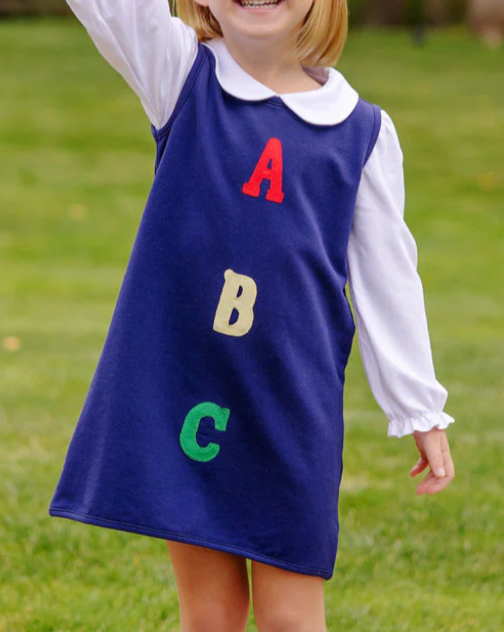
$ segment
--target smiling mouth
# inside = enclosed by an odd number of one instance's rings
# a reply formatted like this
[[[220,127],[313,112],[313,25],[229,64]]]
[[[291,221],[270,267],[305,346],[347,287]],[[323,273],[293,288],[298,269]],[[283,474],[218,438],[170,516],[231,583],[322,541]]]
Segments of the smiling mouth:
[[[283,2],[283,0],[234,0],[237,4],[241,6],[242,8],[256,10],[263,9],[273,9],[277,6]]]

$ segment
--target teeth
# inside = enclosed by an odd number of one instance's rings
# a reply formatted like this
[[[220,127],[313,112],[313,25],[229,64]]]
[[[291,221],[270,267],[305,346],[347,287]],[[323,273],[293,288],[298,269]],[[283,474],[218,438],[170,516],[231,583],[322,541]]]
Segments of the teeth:
[[[264,8],[276,6],[280,0],[273,0],[275,1],[269,0],[266,1],[262,0],[240,0],[241,7],[242,6],[251,8],[255,7],[259,7]]]

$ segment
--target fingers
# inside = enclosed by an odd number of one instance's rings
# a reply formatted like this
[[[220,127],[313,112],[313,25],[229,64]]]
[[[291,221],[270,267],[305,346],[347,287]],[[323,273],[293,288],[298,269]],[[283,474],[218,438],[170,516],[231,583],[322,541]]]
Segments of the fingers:
[[[445,433],[443,433],[442,442],[442,447],[443,453],[445,460],[445,465],[448,476],[451,476],[453,479],[455,475],[455,468],[453,460],[452,460],[450,448],[449,444],[448,439]]]
[[[455,475],[455,470],[450,451],[448,440],[444,431],[430,432],[425,438],[424,447],[426,457],[431,470],[417,488],[417,494],[433,494],[441,491],[446,488],[453,479]],[[413,471],[420,466],[418,462]],[[419,460],[424,461],[426,459],[422,458]]]
[[[413,468],[411,469],[410,474],[411,477],[415,477],[426,469],[428,465],[429,464],[427,459],[423,457],[420,457],[420,458]]]
[[[443,450],[442,438],[444,433],[438,432],[430,432],[425,439],[424,445],[425,453],[431,469],[436,476],[441,478],[446,477],[445,458],[445,454]]]
[[[417,490],[417,494],[420,495],[427,494],[431,495],[439,492],[443,490],[448,486],[451,481],[453,477],[448,476],[441,478],[437,477],[430,471],[422,482],[418,485]]]

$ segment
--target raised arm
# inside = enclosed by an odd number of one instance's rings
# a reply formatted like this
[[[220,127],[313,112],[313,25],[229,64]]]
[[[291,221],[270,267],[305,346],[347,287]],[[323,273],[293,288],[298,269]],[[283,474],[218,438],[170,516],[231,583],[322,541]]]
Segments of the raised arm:
[[[196,58],[198,42],[195,31],[178,18],[171,16],[168,0],[67,0],[68,4],[88,32],[100,52],[113,68],[119,72],[138,96],[152,124],[158,129],[166,123],[172,113],[185,81]]]
[[[404,192],[403,157],[396,131],[389,116],[382,111],[382,126],[377,143],[364,170],[358,194],[347,257],[350,291],[355,313],[361,354],[364,366],[374,397],[389,419],[388,435],[400,437],[416,430],[427,431],[434,427],[444,429],[455,420],[442,411],[447,399],[447,390],[436,380],[433,363],[425,309],[422,283],[417,271],[417,249],[415,241],[404,220],[405,197]]]

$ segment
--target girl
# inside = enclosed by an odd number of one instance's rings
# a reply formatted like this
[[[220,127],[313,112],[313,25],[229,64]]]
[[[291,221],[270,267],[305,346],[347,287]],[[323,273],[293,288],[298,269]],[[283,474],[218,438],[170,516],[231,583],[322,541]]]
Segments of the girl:
[[[363,360],[373,394],[388,417],[390,436],[413,435],[421,456],[411,475],[430,469],[417,493],[437,493],[455,476],[445,429],[454,420],[442,410],[448,394],[435,378],[414,240],[405,223],[402,154],[392,121],[383,110],[363,100],[334,67],[347,33],[346,0],[178,0],[178,17],[172,17],[166,0],[67,0],[105,58],[121,73],[140,99],[149,118],[157,150],[154,181],[140,224],[103,351],[80,417],[50,509],[50,515],[167,540],[178,588],[182,632],[244,630],[250,606],[246,559],[250,558],[254,613],[260,632],[325,631],[323,581],[332,578],[338,541],[338,494],[342,471],[344,376],[355,328],[345,289],[349,280]]]

